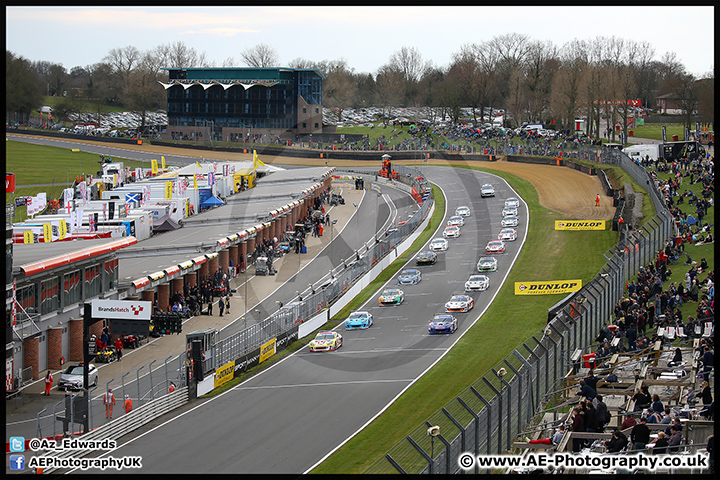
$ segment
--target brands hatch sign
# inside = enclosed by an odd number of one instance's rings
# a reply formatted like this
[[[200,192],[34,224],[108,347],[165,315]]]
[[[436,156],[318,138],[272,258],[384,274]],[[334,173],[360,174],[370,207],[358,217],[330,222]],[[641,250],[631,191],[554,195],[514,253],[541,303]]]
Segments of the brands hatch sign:
[[[91,301],[92,317],[95,318],[121,319],[138,320],[150,320],[152,311],[152,303],[148,301],[107,300],[102,300],[96,299]]]

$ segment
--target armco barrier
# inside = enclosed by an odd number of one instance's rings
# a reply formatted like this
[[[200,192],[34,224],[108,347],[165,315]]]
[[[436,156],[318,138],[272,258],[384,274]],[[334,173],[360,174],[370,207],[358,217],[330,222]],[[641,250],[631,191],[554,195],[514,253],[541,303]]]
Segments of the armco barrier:
[[[81,437],[83,441],[95,440],[100,441],[107,439],[116,440],[169,412],[188,403],[188,387],[185,386],[134,409],[128,414],[123,414],[104,425],[96,428]],[[87,449],[69,450],[59,452],[50,452],[46,453],[36,452],[36,456],[49,456],[59,458],[82,457],[92,452]],[[57,468],[44,469],[43,473],[50,473],[57,470]]]
[[[604,254],[607,262],[598,275],[573,296],[555,313],[546,326],[514,350],[477,381],[426,420],[363,472],[368,474],[387,473],[458,473],[461,469],[458,462],[461,453],[498,455],[510,450],[513,440],[526,426],[547,400],[547,395],[557,389],[556,382],[561,382],[569,367],[571,354],[578,348],[583,349],[592,344],[601,326],[613,317],[615,303],[624,295],[626,282],[644,265],[652,261],[674,229],[674,221],[663,207],[641,230],[622,236],[617,245]],[[630,166],[639,185],[650,185],[649,194],[654,198],[660,194],[646,171],[644,179],[642,173]],[[434,443],[428,433],[429,426],[440,426],[440,433]],[[473,464],[466,473],[491,473]],[[617,156],[613,160],[625,168],[628,161]]]

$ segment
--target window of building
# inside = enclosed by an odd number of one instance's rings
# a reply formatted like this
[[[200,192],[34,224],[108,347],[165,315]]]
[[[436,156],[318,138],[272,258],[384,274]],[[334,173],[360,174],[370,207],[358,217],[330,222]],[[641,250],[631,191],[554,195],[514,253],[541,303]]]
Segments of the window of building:
[[[85,268],[84,294],[84,298],[87,299],[98,296],[101,292],[102,286],[102,280],[100,268],[100,265],[90,267]]]
[[[117,288],[118,276],[118,259],[113,259],[115,260],[108,261],[104,263],[104,277],[105,291],[109,291]]]
[[[25,318],[25,312],[29,315],[38,314],[36,302],[36,287],[34,283],[23,287],[18,287],[16,291],[16,300],[19,306],[17,310],[18,320]]]
[[[81,283],[81,274],[79,270],[70,272],[63,275],[63,308],[81,302],[82,298]]]
[[[44,315],[49,313],[56,312],[60,307],[59,282],[58,277],[54,277],[47,280],[41,281],[40,304],[40,313]]]

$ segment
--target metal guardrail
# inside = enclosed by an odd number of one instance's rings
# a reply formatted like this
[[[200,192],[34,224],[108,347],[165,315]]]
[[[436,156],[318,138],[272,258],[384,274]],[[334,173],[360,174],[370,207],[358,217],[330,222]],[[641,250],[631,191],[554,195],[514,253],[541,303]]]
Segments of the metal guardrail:
[[[158,418],[162,415],[182,406],[189,402],[188,386],[185,386],[134,409],[130,413],[123,415],[100,427],[94,429],[82,436],[82,441],[113,439],[117,439],[141,427]],[[87,449],[69,450],[44,454],[37,452],[44,456],[59,458],[82,457],[91,452]],[[48,468],[42,473],[50,473],[61,468]]]

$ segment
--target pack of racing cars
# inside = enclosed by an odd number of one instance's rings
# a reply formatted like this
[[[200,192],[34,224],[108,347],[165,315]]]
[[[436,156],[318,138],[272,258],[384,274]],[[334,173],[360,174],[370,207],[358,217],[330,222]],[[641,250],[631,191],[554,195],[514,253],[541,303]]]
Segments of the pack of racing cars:
[[[473,309],[475,301],[469,294],[473,292],[483,292],[489,288],[490,278],[484,273],[496,271],[498,267],[497,259],[489,254],[505,253],[505,242],[517,240],[517,231],[513,228],[518,226],[517,210],[519,206],[519,200],[514,197],[506,199],[502,213],[501,229],[497,240],[491,239],[485,247],[485,255],[478,260],[476,267],[478,273],[472,273],[464,284],[464,292],[454,294],[444,305],[445,313],[435,314],[428,325],[428,334],[452,334],[458,329],[458,320],[453,313],[466,313]],[[433,265],[437,262],[437,252],[446,252],[449,246],[448,238],[458,238],[466,220],[471,214],[470,208],[466,206],[458,206],[448,221],[441,238],[435,238],[428,245],[429,250],[419,253],[415,258],[416,266]],[[311,352],[333,351],[342,346],[342,335],[333,331],[320,331],[309,344]],[[373,325],[373,315],[368,311],[362,310],[352,312],[343,323],[346,330],[367,329]],[[405,298],[404,292],[397,288],[385,288],[377,299],[380,306],[402,305]],[[422,279],[422,272],[416,268],[407,268],[399,273],[396,280],[398,285],[418,285]],[[490,184],[485,184],[482,196],[494,196],[494,190]]]

